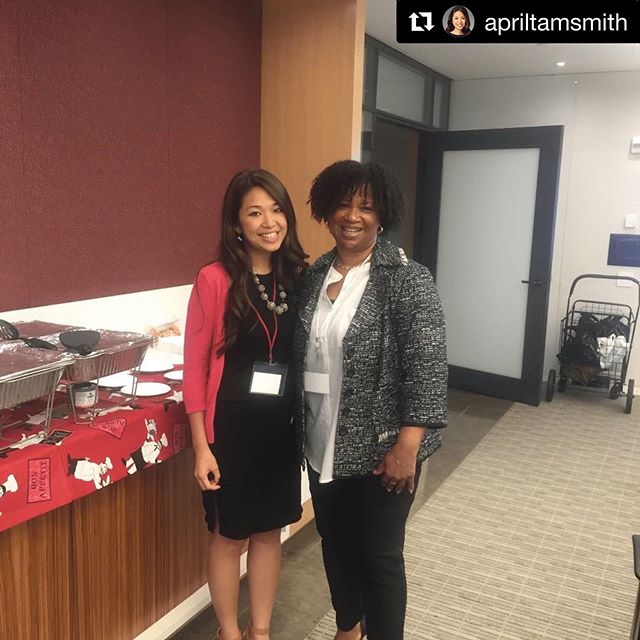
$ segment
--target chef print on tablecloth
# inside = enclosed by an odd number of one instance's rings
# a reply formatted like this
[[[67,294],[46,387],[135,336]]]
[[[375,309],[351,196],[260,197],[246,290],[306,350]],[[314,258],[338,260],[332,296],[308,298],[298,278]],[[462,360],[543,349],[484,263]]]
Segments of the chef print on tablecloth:
[[[14,474],[9,474],[6,478],[0,485],[0,499],[7,493],[14,493],[18,491],[18,484]]]
[[[107,472],[114,468],[110,458],[106,457],[103,463],[92,462],[89,458],[73,458],[69,455],[67,455],[68,468],[67,475],[72,476],[78,480],[94,483],[96,489],[100,489],[111,483],[111,479]]]
[[[151,419],[145,419],[145,423],[147,431],[147,437],[140,447],[131,453],[128,459],[122,458],[122,462],[126,468],[128,474],[131,475],[142,469],[150,464],[156,464],[161,462],[158,458],[163,448],[168,446],[168,440],[167,435],[163,433],[161,437],[157,439],[157,429],[155,420]]]
[[[16,479],[13,474],[9,474],[5,480],[0,484],[0,499],[8,493],[14,493],[18,491],[18,484]],[[0,510],[0,518],[3,514]]]

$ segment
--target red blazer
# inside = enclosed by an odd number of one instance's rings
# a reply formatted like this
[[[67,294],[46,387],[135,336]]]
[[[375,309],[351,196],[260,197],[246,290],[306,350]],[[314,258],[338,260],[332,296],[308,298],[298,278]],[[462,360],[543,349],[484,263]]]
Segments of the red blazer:
[[[212,443],[214,439],[213,423],[215,411],[215,404],[224,366],[224,355],[218,356],[217,351],[224,338],[224,318],[229,286],[229,276],[218,261],[202,268],[196,278],[189,300],[185,331],[183,396],[187,413],[205,412],[205,428],[208,441]]]

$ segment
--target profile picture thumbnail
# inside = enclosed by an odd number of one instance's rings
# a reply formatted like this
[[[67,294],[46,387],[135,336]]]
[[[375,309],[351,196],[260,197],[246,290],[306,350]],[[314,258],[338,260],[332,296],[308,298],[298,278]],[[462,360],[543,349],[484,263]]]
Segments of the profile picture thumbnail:
[[[466,7],[462,5],[456,5],[449,8],[445,13],[443,17],[443,26],[446,33],[455,38],[462,38],[468,36],[474,28],[475,20],[471,11]]]

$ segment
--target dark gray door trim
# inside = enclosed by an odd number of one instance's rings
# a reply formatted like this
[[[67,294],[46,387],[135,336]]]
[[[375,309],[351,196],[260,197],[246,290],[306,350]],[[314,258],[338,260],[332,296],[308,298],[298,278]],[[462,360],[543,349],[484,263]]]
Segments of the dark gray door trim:
[[[522,378],[518,380],[457,367],[450,365],[450,385],[455,387],[535,405],[540,403],[540,387],[543,375],[544,355],[556,212],[563,130],[563,125],[508,129],[440,132],[425,132],[421,134],[418,175],[424,177],[423,188],[418,190],[416,206],[416,228],[414,254],[416,259],[429,267],[437,281],[437,260],[443,155],[445,151],[521,148],[538,148],[540,152],[529,281],[538,284],[522,285],[529,287],[525,334]]]

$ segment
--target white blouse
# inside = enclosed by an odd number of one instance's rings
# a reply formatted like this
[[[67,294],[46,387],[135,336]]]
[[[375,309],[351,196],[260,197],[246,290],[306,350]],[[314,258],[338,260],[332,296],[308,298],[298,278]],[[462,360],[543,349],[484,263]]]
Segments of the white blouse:
[[[342,383],[343,340],[359,304],[369,278],[371,262],[370,258],[362,264],[349,270],[344,277],[344,283],[336,300],[332,303],[327,294],[327,289],[330,284],[340,281],[343,277],[332,265],[329,269],[322,286],[312,321],[306,361],[306,371],[317,373],[328,374],[329,390],[328,394],[305,391],[306,456],[310,465],[320,476],[320,483],[327,483],[333,480],[333,467],[335,440]]]

